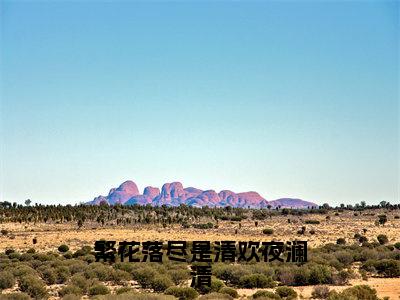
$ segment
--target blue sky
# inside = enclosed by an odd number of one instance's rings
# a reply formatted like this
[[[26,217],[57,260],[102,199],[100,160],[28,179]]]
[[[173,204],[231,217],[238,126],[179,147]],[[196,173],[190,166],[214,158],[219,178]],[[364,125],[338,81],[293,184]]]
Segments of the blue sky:
[[[132,2],[31,2],[1,1],[1,199],[20,202],[28,198],[34,202],[51,204],[87,201],[128,179],[135,181],[141,190],[147,185],[160,186],[165,182],[180,181],[185,185],[206,189],[244,191],[255,190],[267,199],[297,197],[321,203],[377,203],[383,200],[394,202],[399,200],[399,5],[396,1],[325,2]]]

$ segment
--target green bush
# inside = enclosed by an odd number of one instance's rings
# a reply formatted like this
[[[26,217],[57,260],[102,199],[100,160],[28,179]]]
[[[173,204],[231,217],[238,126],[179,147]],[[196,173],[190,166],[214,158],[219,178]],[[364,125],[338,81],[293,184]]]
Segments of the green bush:
[[[150,288],[151,288],[156,292],[163,292],[167,289],[173,285],[173,284],[172,280],[168,277],[164,275],[158,275],[152,279],[150,283]]]
[[[133,278],[135,280],[143,287],[141,288],[150,288],[151,284],[153,280],[158,274],[156,270],[151,267],[144,265],[139,267],[132,272]]]
[[[280,300],[281,298],[280,296],[272,292],[264,290],[260,290],[258,291],[252,295],[253,300],[254,299],[258,299],[259,298],[271,300],[273,299]]]
[[[395,260],[391,259],[385,259],[377,261],[374,264],[375,269],[377,270],[378,274],[391,278],[398,277],[400,276],[400,261]]]
[[[400,250],[400,242],[396,242],[394,245],[394,246],[396,249]]]
[[[26,292],[28,294],[33,298],[38,299],[46,299],[48,296],[47,291],[44,284],[41,280],[34,276],[30,275],[27,275],[20,278],[20,289],[22,292]]]
[[[179,285],[180,284],[184,281],[190,279],[190,273],[188,270],[184,269],[176,269],[168,272],[168,273],[175,285]]]
[[[68,268],[69,267],[63,266],[59,266],[58,268],[57,266],[55,270],[57,274],[57,283],[61,284],[64,283],[70,278],[71,274]]]
[[[316,220],[315,220],[305,220],[304,223],[307,224],[317,224],[315,225],[320,224],[320,221]]]
[[[71,283],[74,285],[79,287],[83,292],[83,293],[87,293],[89,286],[89,281],[83,275],[79,274],[76,274],[71,277]]]
[[[271,228],[267,228],[263,229],[263,234],[270,235],[272,235],[274,232],[275,231]]]
[[[170,295],[174,296],[180,300],[189,300],[196,299],[198,296],[199,295],[197,291],[194,289],[190,287],[169,287],[165,292],[166,295]]]
[[[345,238],[339,238],[338,240],[337,238],[336,244],[341,245],[345,245],[346,243],[346,242]]]
[[[89,295],[93,296],[96,295],[105,295],[110,293],[109,289],[105,285],[101,283],[99,283],[92,285],[89,289]]]
[[[331,271],[329,267],[325,265],[314,265],[309,267],[309,276],[308,283],[313,285],[322,284],[328,284],[332,283],[332,275]]]
[[[12,288],[15,284],[15,278],[13,274],[11,272],[7,271],[4,271],[0,272],[0,291],[3,289]]]
[[[328,298],[330,300],[351,300],[355,299],[366,300],[379,300],[379,299],[376,294],[376,290],[371,288],[367,285],[360,285],[349,288],[346,289],[340,293],[335,292],[331,292]]]
[[[37,277],[38,276],[38,272],[37,274],[36,270],[29,266],[24,264],[20,265],[19,265],[14,268],[13,267],[12,273],[13,271],[14,276],[19,277],[30,275]]]
[[[227,287],[221,287],[223,288],[219,289],[219,293],[226,294],[227,294],[234,298],[238,298],[239,296],[238,292],[233,288]]]
[[[235,285],[239,285],[240,281],[241,278],[246,275],[251,275],[251,273],[249,269],[244,266],[240,265],[239,265],[217,264],[213,266],[212,271],[214,275],[218,278],[223,280],[228,283]]]
[[[246,275],[240,278],[239,285],[244,288],[272,288],[276,286],[275,282],[273,281],[271,277],[268,277],[262,274],[254,274],[250,275]]]
[[[120,270],[116,269],[118,270],[113,270],[110,277],[110,281],[111,279],[114,283],[119,284],[123,283],[124,281],[128,281],[132,279],[132,275],[126,271]]]
[[[63,296],[72,294],[75,295],[82,295],[83,293],[82,289],[79,287],[75,285],[71,284],[72,285],[69,285],[62,287],[60,291],[58,292],[60,297],[64,297]]]
[[[203,286],[198,289],[199,292],[203,294],[208,293],[219,292],[220,289],[226,285],[220,280],[215,277],[212,277],[211,280],[211,286]]]
[[[56,272],[54,268],[48,267],[50,268],[46,268],[41,272],[41,276],[43,280],[44,280],[46,284],[51,285],[56,283],[57,281],[57,277],[58,277]]]
[[[350,266],[353,262],[353,255],[349,252],[345,250],[341,250],[343,251],[338,251],[334,253],[334,257],[342,264],[347,267],[348,266]]]
[[[24,293],[15,292],[17,293],[1,294],[0,296],[1,300],[31,300],[31,298],[28,294]]]
[[[214,224],[210,222],[206,223],[194,224],[192,225],[194,228],[201,229],[209,229],[214,228]]]
[[[377,237],[378,242],[382,245],[387,244],[389,241],[386,235],[382,234],[379,234]]]
[[[116,290],[116,294],[118,295],[126,293],[129,293],[133,291],[133,289],[131,287],[125,286],[117,289]]]
[[[297,299],[297,292],[293,289],[289,287],[283,286],[276,288],[275,292],[283,299],[289,300],[293,299]]]
[[[58,247],[58,251],[64,253],[68,251],[69,251],[69,247],[67,245],[63,244]]]

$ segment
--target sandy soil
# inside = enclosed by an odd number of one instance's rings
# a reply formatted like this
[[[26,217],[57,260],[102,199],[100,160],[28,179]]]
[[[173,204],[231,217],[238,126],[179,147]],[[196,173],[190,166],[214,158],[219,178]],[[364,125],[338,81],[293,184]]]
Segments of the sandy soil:
[[[307,240],[310,246],[315,246],[331,242],[335,243],[340,236],[352,241],[355,233],[362,233],[363,229],[367,229],[366,238],[375,239],[378,234],[386,234],[391,243],[400,241],[400,219],[395,219],[389,213],[389,221],[383,226],[375,226],[376,216],[354,216],[352,212],[347,212],[338,216],[330,215],[331,220],[326,220],[324,215],[312,215],[300,217],[280,216],[258,222],[257,228],[252,220],[242,221],[240,229],[238,222],[219,221],[219,228],[204,230],[191,228],[185,229],[178,224],[164,229],[154,225],[111,226],[101,227],[97,224],[86,223],[82,229],[78,230],[75,223],[61,224],[26,224],[6,223],[0,224],[0,229],[6,229],[10,231],[9,236],[0,236],[0,251],[9,248],[24,250],[32,247],[42,251],[54,250],[61,244],[65,243],[73,250],[84,245],[93,245],[95,241],[101,239],[121,241],[126,240],[136,241],[155,240],[165,241],[170,240],[227,240],[246,241],[253,240],[258,241],[273,240],[278,241]],[[274,234],[269,236],[262,234],[262,228],[274,228]],[[321,224],[315,225],[303,224],[306,219],[320,220]],[[302,226],[306,226],[307,230],[304,236],[296,234]],[[33,245],[32,241],[35,236],[38,244]],[[315,230],[315,234],[308,233],[311,229]],[[287,218],[292,219],[289,225]],[[237,228],[238,233],[234,234]]]
[[[341,291],[351,286],[358,285],[368,285],[376,289],[379,297],[388,297],[392,300],[400,299],[400,278],[369,278],[368,281],[358,280],[351,280],[349,286],[333,286],[327,285],[332,290]],[[303,297],[302,299],[311,299],[311,294],[313,290],[314,286],[303,286],[299,287],[294,287],[298,294],[300,298]],[[237,289],[239,295],[245,298],[254,294],[259,289]],[[262,289],[267,290],[273,291],[272,289]]]

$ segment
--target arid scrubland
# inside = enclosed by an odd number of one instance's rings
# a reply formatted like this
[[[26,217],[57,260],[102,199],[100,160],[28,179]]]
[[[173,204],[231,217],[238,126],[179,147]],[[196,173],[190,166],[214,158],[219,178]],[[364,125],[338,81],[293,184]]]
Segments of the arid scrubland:
[[[108,299],[248,299],[368,299],[400,299],[400,211],[397,206],[353,209],[335,208],[326,208],[309,211],[282,209],[261,210],[224,208],[153,207],[63,206],[34,206],[30,207],[7,207],[0,210],[0,291],[0,299],[87,299],[91,298]],[[189,287],[191,279],[189,264],[165,260],[163,264],[146,262],[135,263],[119,262],[112,264],[95,261],[93,249],[94,243],[101,239],[118,241],[187,241],[204,240],[213,242],[226,240],[239,241],[285,241],[307,240],[309,250],[307,263],[254,262],[244,263],[212,263],[212,288],[197,291]]]

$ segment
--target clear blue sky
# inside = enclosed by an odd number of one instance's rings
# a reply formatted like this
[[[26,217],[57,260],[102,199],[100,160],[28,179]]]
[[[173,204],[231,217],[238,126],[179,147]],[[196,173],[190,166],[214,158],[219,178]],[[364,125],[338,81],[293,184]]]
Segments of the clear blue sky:
[[[397,202],[399,197],[399,5],[396,1],[322,2],[174,2],[170,3],[69,1],[65,2],[30,2],[1,1],[1,191],[0,200],[23,202],[27,198],[39,203],[76,203],[89,200],[128,179],[135,181],[141,190],[147,185],[160,186],[165,182],[180,181],[185,185],[206,189],[244,191],[255,190],[267,199],[293,197],[330,204],[385,201]]]

